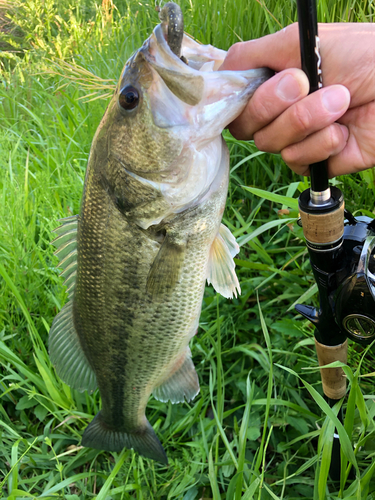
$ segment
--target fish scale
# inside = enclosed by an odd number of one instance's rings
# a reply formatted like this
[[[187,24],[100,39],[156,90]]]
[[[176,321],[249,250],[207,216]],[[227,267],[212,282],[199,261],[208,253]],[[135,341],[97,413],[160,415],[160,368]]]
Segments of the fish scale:
[[[78,277],[75,295],[76,311],[88,311],[85,316],[78,313],[75,322],[76,328],[83,332],[83,341],[88,347],[88,357],[97,377],[102,396],[102,413],[108,426],[121,429],[139,428],[139,415],[144,415],[147,402],[154,386],[163,381],[165,375],[184,352],[191,337],[196,331],[201,305],[201,299],[207,272],[207,255],[220,223],[218,215],[222,210],[225,202],[227,187],[227,171],[219,189],[204,207],[196,207],[173,223],[174,231],[180,231],[184,240],[188,235],[190,252],[186,251],[180,280],[167,300],[153,301],[147,296],[146,289],[147,278],[152,264],[160,248],[144,231],[134,224],[129,224],[112,204],[109,196],[97,184],[96,176],[89,172],[82,208],[78,230],[79,259],[78,264]],[[86,269],[95,274],[95,280],[86,278]],[[206,226],[204,233],[199,229],[202,225]]]
[[[182,56],[185,49],[190,56],[180,59],[178,46],[171,51],[163,33],[177,45],[181,43],[180,35],[176,37],[163,24],[157,26],[151,36],[126,64],[115,92],[95,135],[88,163],[80,214],[62,221],[55,244],[69,292],[69,300],[55,319],[50,329],[49,344],[51,360],[61,378],[74,389],[91,392],[99,387],[103,407],[83,433],[82,445],[104,450],[119,451],[124,447],[132,448],[144,456],[167,464],[167,455],[146,416],[146,407],[151,394],[157,399],[174,403],[192,400],[199,393],[199,382],[191,357],[189,342],[197,331],[206,279],[225,297],[231,298],[241,292],[233,259],[239,249],[234,237],[221,222],[226,200],[229,174],[229,153],[221,132],[242,110],[257,87],[271,75],[265,69],[237,72],[213,71],[224,52],[209,46],[199,45],[184,34],[182,38]],[[175,4],[169,3],[164,8],[173,10],[173,16],[164,15],[162,19],[182,19]]]

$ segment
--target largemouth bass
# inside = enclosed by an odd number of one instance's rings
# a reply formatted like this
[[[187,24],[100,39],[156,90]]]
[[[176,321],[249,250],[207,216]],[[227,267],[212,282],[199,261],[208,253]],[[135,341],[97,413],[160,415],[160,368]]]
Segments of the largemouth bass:
[[[197,331],[206,279],[222,295],[229,298],[241,292],[233,259],[239,249],[234,237],[221,221],[226,201],[229,172],[229,153],[220,132],[241,112],[256,88],[270,76],[269,70],[233,71],[217,71],[226,53],[211,46],[201,46],[183,33],[182,19],[175,4],[167,4],[162,12],[161,22],[142,46],[126,63],[115,91],[93,140],[86,175],[80,214],[63,220],[54,241],[70,299],[54,320],[49,336],[50,357],[60,378],[74,389],[92,392],[99,386],[103,407],[83,433],[82,445],[103,450],[120,451],[123,447],[132,448],[144,456],[167,463],[165,451],[144,414],[150,394],[159,400],[175,403],[192,400],[200,390],[188,343]]]

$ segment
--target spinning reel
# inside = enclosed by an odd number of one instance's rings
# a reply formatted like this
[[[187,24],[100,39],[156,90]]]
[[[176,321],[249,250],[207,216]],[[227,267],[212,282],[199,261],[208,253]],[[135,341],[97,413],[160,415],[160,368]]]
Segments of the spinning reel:
[[[347,211],[344,228],[343,249],[345,260],[342,272],[336,277],[338,285],[333,304],[335,304],[337,323],[342,326],[351,340],[363,345],[367,345],[375,339],[375,220],[364,216],[354,218],[351,213]]]
[[[345,210],[344,232],[342,237],[333,248],[322,249],[307,241],[310,259],[319,292],[321,306],[319,310],[313,307],[304,305],[297,305],[296,310],[314,324],[317,330],[315,335],[318,341],[326,343],[329,338],[329,344],[333,346],[343,343],[347,337],[356,342],[365,346],[371,343],[375,338],[375,220],[365,216],[354,217],[349,211]]]

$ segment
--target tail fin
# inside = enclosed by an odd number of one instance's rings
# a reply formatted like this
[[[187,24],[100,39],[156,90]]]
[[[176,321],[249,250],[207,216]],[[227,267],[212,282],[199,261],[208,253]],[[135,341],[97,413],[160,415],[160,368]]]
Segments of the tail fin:
[[[111,451],[120,451],[124,448],[132,448],[141,455],[163,463],[168,465],[168,459],[164,449],[148,421],[146,427],[134,432],[127,433],[122,431],[115,431],[107,428],[101,417],[101,412],[99,412],[85,430],[82,439],[82,446],[89,447],[96,449]]]

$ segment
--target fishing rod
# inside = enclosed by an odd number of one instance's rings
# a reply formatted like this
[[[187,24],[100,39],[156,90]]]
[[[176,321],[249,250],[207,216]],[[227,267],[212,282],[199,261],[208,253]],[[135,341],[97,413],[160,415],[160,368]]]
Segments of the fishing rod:
[[[355,217],[344,208],[344,200],[342,192],[336,187],[329,186],[328,177],[328,160],[310,165],[311,187],[300,194],[299,201],[300,216],[314,277],[317,284],[319,295],[319,309],[302,304],[296,305],[296,310],[315,326],[315,344],[319,363],[322,367],[335,361],[347,362],[347,338],[366,346],[375,339],[375,220],[365,217]],[[311,94],[323,86],[321,65],[320,46],[317,23],[317,13],[315,0],[297,0],[298,21],[301,55],[301,65],[309,80]],[[321,368],[321,375],[323,390],[328,403],[332,408],[346,393],[346,378],[342,368]],[[333,480],[340,480],[341,473],[340,446],[339,437],[336,429],[333,442],[330,475]],[[342,406],[337,418],[343,422]]]

